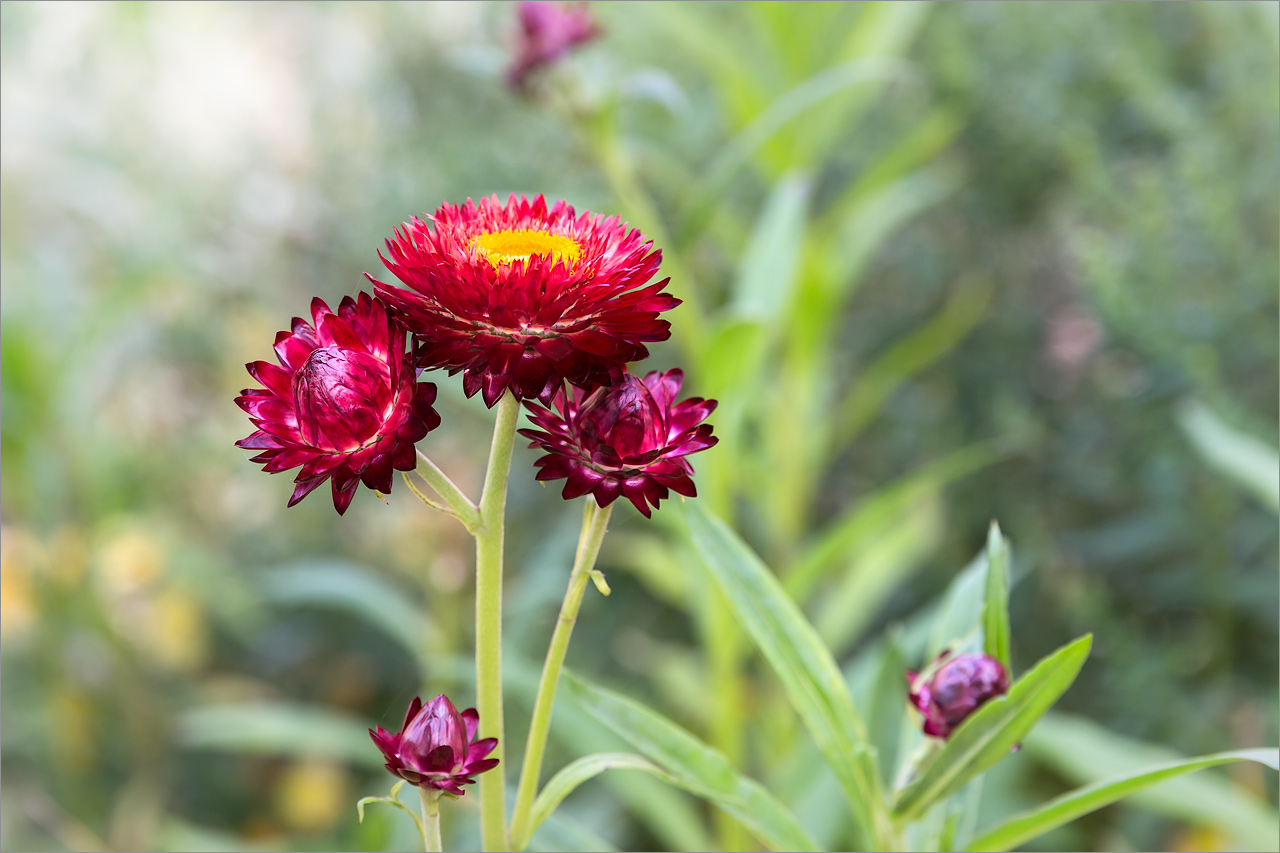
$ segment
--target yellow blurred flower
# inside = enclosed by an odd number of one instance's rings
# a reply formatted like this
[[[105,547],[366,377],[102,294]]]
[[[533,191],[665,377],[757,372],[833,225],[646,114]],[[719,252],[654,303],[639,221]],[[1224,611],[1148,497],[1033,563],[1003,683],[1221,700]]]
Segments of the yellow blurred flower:
[[[1232,849],[1233,840],[1219,828],[1205,826],[1187,825],[1175,834],[1168,849],[1177,853],[1200,853],[1200,851],[1223,851]]]
[[[141,592],[156,582],[164,571],[165,554],[156,539],[143,531],[134,529],[120,533],[106,543],[100,551],[98,565],[101,580],[107,592],[117,596],[127,596]]]
[[[38,611],[31,580],[34,562],[38,555],[39,543],[23,529],[5,526],[0,537],[0,638],[6,640],[17,639],[26,636],[38,621]]]
[[[203,611],[198,600],[184,591],[170,587],[158,592],[143,610],[144,619],[132,637],[142,653],[163,668],[174,671],[187,672],[197,669],[206,659],[208,648],[208,631]]]
[[[275,799],[277,812],[286,825],[296,831],[322,831],[332,826],[340,819],[346,819],[350,806],[348,800],[346,770],[339,765],[318,759],[307,759],[293,764],[285,771],[278,784]]]

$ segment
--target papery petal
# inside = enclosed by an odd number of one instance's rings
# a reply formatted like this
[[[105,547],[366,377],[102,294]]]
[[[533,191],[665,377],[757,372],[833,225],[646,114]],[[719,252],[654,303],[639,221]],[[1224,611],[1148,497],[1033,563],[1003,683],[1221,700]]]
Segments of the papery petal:
[[[642,342],[667,340],[670,324],[656,316],[678,302],[660,292],[667,282],[650,283],[661,261],[651,242],[616,219],[577,213],[564,201],[549,207],[541,195],[532,200],[513,195],[504,202],[495,197],[461,205],[442,205],[428,223],[414,218],[387,241],[383,262],[404,287],[395,287],[369,277],[380,297],[396,310],[397,320],[414,334],[417,366],[462,371],[464,392],[468,397],[480,393],[490,407],[509,389],[519,399],[539,399],[548,404],[562,382],[591,386],[620,380],[625,364],[648,354]],[[490,255],[488,246],[499,243],[519,256]]]

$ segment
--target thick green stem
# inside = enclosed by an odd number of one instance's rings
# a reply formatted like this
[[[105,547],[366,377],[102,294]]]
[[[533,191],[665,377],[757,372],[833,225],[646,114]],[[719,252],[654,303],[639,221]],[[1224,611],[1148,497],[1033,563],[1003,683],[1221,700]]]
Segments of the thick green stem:
[[[470,532],[474,533],[480,523],[480,512],[476,506],[431,459],[419,450],[417,453],[419,461],[417,472],[445,502],[449,512],[457,517]]]
[[[424,843],[426,853],[441,853],[443,847],[441,838],[439,805],[440,791],[426,787],[419,787],[422,815],[422,824]]]
[[[477,555],[476,594],[476,685],[477,705],[483,736],[498,738],[498,743],[491,757],[502,758],[505,743],[502,684],[501,633],[504,520],[507,485],[520,406],[519,401],[508,391],[498,402],[495,427],[485,482],[479,506],[479,525],[475,531]],[[479,780],[482,841],[484,851],[510,850],[506,836],[505,813],[505,781],[503,769],[481,775]]]
[[[522,850],[529,841],[531,810],[536,794],[557,687],[569,643],[587,584],[605,534],[612,507],[599,508],[589,496],[585,503],[583,523],[577,550],[566,593],[547,653],[535,702],[515,806],[511,830],[513,850]]]

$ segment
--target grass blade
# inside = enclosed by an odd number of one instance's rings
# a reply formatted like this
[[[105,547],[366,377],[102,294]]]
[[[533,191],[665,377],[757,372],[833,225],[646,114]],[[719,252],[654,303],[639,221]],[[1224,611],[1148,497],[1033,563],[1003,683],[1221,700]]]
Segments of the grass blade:
[[[1280,770],[1280,749],[1247,749],[1191,758],[1131,773],[1119,778],[1082,787],[1049,801],[1038,808],[1018,816],[981,836],[966,847],[966,851],[1005,851],[1087,814],[1167,780],[1201,769],[1239,761],[1254,761]]]
[[[787,692],[790,700],[839,779],[861,830],[871,839],[884,837],[889,830],[883,823],[878,773],[864,724],[858,715],[841,674],[828,648],[775,577],[730,528],[694,503],[684,505],[692,543],[743,625],[755,640]]]
[[[817,846],[786,808],[758,783],[740,774],[724,756],[676,724],[637,702],[590,683],[567,672],[563,675],[565,693],[597,720],[613,731],[659,767],[668,781],[710,801],[741,822],[773,850],[814,851]],[[574,773],[591,769],[589,764]],[[645,769],[634,764],[632,769]]]
[[[1200,774],[1175,779],[1135,794],[1126,804],[1199,825],[1219,829],[1232,839],[1231,850],[1276,850],[1278,814],[1268,803],[1245,787],[1217,774]],[[1091,785],[1124,774],[1134,767],[1151,767],[1186,760],[1169,749],[1115,733],[1086,718],[1060,713],[1049,713],[1026,739],[1024,753],[1074,783]]]
[[[532,808],[529,830],[530,836],[553,813],[560,803],[582,783],[607,770],[616,769],[627,769],[645,771],[672,784],[677,784],[673,778],[652,762],[639,755],[628,753],[597,753],[577,759],[555,774],[539,792]],[[528,838],[512,838],[514,849],[523,849]]]
[[[1008,610],[1009,570],[1009,547],[997,523],[993,520],[989,529],[987,548],[987,568],[982,620],[985,653],[1001,662],[1012,677],[1010,629]]]
[[[325,758],[373,768],[381,767],[385,760],[367,735],[368,723],[353,717],[327,708],[284,702],[255,702],[191,708],[178,718],[176,739],[182,746],[250,754]]]

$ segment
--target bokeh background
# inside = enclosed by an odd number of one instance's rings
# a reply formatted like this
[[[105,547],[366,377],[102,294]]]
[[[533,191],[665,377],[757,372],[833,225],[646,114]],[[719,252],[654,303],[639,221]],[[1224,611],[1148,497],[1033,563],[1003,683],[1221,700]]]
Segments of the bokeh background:
[[[998,519],[1015,547],[1014,658],[1020,669],[1077,634],[1094,631],[1096,651],[1050,729],[988,782],[986,808],[998,815],[1060,791],[1153,744],[1187,755],[1277,742],[1277,712],[1278,121],[1277,3],[591,4],[603,33],[514,91],[505,78],[518,28],[511,3],[4,3],[0,9],[3,525],[0,845],[5,849],[413,849],[409,818],[375,805],[358,825],[353,803],[390,783],[362,726],[396,724],[417,691],[470,701],[471,559],[466,533],[396,488],[386,506],[365,490],[340,520],[322,491],[287,512],[288,480],[264,475],[232,444],[251,430],[232,400],[279,330],[317,294],[334,303],[381,269],[376,250],[399,222],[449,201],[515,190],[623,216],[656,239],[683,305],[646,367],[686,366],[689,392],[720,396],[720,446],[697,460],[703,497],[780,567],[844,522],[854,526],[798,597],[844,662],[935,597],[984,542],[988,521]],[[778,691],[742,648],[724,653],[696,605],[704,583],[672,553],[666,528],[622,507],[601,559],[614,595],[587,598],[569,665],[650,703],[721,745],[753,776],[781,780],[772,732],[752,722]],[[1243,765],[1173,794],[1106,810],[1036,843],[1045,849],[1275,849],[1275,776]],[[510,755],[518,755],[533,678],[562,593],[580,512],[532,481],[533,452],[519,447],[511,486],[507,612]],[[712,849],[741,838],[684,795],[655,793],[626,776],[582,788],[537,839],[542,849]],[[422,445],[465,489],[478,493],[491,414],[441,376],[443,427]],[[726,668],[752,685],[737,720],[723,718],[713,674]],[[448,806],[445,828],[453,844],[474,850],[474,796]],[[561,728],[547,763],[553,769],[605,736]]]

